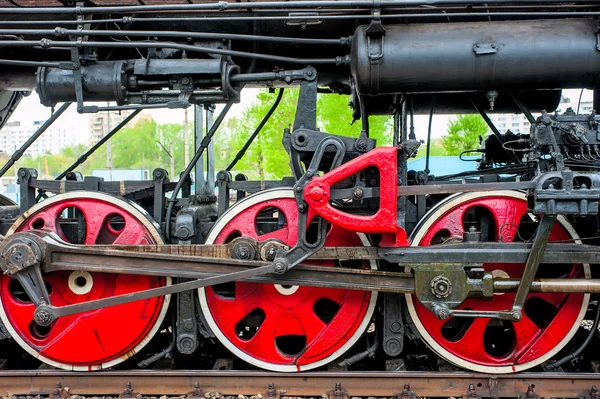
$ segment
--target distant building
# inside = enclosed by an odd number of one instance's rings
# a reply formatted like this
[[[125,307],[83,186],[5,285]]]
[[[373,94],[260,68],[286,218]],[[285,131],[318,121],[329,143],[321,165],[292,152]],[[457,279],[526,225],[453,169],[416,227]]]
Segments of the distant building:
[[[489,114],[489,117],[501,133],[504,133],[509,130],[516,134],[530,134],[530,124],[526,117],[521,113],[517,114]],[[576,112],[579,105],[579,114],[589,114],[591,111],[593,106],[592,101],[582,101],[580,105],[578,102],[578,98],[573,101],[570,98],[562,97],[557,110],[560,113],[564,113],[568,108],[572,108]],[[535,118],[540,115],[534,115]]]
[[[32,134],[36,132],[45,121],[41,120],[25,121],[24,120],[8,121],[0,132],[0,151],[9,154],[14,153]],[[25,154],[33,157],[49,153],[57,153],[70,142],[66,139],[71,136],[68,128],[52,125],[25,151]]]
[[[105,136],[109,132],[130,115],[134,110],[124,110],[120,111],[104,111],[89,115],[89,144],[95,144]],[[141,112],[126,126],[134,125],[141,120],[152,120],[151,114],[147,112]]]

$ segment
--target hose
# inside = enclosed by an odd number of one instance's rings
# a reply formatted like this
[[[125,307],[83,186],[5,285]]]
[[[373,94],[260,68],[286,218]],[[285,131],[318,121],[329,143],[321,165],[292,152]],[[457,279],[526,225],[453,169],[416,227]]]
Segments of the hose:
[[[587,346],[591,341],[594,335],[597,331],[600,320],[600,299],[597,303],[597,307],[594,322],[587,337],[577,350],[553,363],[549,364],[546,368],[551,370],[559,367],[568,361],[576,359]]]

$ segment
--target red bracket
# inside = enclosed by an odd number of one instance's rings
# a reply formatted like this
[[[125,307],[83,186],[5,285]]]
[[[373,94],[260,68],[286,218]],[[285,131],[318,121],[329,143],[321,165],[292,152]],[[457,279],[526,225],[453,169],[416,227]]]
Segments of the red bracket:
[[[397,147],[379,147],[350,161],[320,177],[316,177],[305,186],[304,198],[310,208],[329,222],[348,230],[371,234],[382,234],[381,246],[389,247],[396,246],[409,246],[405,230],[397,224],[397,196],[398,192]],[[349,214],[333,207],[329,202],[332,186],[337,183],[369,167],[375,167],[379,170],[380,178],[380,200],[378,212],[369,216]]]

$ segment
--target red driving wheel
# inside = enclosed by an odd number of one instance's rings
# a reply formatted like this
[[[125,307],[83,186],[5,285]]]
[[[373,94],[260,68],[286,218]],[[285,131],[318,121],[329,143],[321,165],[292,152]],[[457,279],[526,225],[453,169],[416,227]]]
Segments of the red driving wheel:
[[[490,373],[507,373],[525,370],[540,364],[549,359],[565,346],[579,327],[587,309],[590,295],[555,293],[533,293],[528,296],[524,307],[522,320],[516,322],[483,318],[454,318],[439,320],[412,295],[406,295],[409,312],[427,344],[443,358],[459,366],[476,371]],[[462,239],[463,232],[476,223],[484,235],[484,241],[496,241],[509,242],[533,239],[538,218],[528,213],[525,195],[518,192],[500,192],[464,194],[449,197],[429,212],[416,228],[412,237],[412,245],[417,246],[433,245]],[[589,265],[540,265],[537,278],[589,278]],[[492,300],[468,299],[458,308],[485,311],[510,309],[515,297],[514,293],[495,294]],[[485,269],[502,278],[521,278],[524,264],[489,263],[482,265]],[[559,217],[550,236],[550,241],[577,241],[577,235],[572,227],[564,217]]]
[[[353,345],[369,326],[376,301],[376,293],[348,290],[237,282],[231,284],[199,289],[199,297],[203,313],[210,327],[220,341],[238,357],[256,366],[270,370],[290,372],[312,369],[328,363],[341,355]],[[253,238],[260,242],[273,239],[292,247],[297,241],[298,212],[292,189],[278,189],[263,192],[250,196],[234,205],[216,223],[208,238],[207,243],[224,244],[239,236]],[[327,234],[326,246],[359,246],[368,245],[364,236],[333,226]],[[375,263],[350,261],[341,261],[344,267],[376,268]],[[327,267],[335,266],[334,262],[310,262]]]
[[[14,339],[28,352],[42,361],[53,366],[69,370],[88,371],[114,366],[129,358],[142,349],[158,330],[167,310],[170,297],[149,299],[59,318],[48,327],[37,325],[33,317],[35,307],[16,279],[5,276],[0,276],[0,317]],[[71,243],[91,245],[97,244],[134,245],[163,243],[160,232],[143,210],[119,198],[100,193],[74,192],[52,197],[36,205],[20,217],[11,228],[7,234],[29,230],[43,230],[55,233],[64,240]],[[43,275],[52,305],[63,306],[145,290],[170,284],[170,279],[112,273],[90,273],[82,271],[61,271]]]

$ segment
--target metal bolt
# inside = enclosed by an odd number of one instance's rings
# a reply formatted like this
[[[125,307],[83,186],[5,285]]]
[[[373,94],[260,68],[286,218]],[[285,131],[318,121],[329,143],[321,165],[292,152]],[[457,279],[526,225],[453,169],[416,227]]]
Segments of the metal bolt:
[[[450,310],[445,306],[435,304],[433,308],[433,311],[436,317],[441,320],[444,320],[450,317]]]
[[[308,196],[314,201],[318,201],[317,202],[322,200],[325,194],[322,188],[317,186],[310,189],[311,190],[308,192]]]
[[[511,312],[511,316],[514,322],[515,321],[520,321],[522,317],[522,314],[520,310],[514,310],[512,311]]]
[[[401,330],[401,324],[398,322],[393,322],[390,326],[391,331],[397,333],[399,333]]]
[[[438,275],[432,279],[430,283],[431,291],[437,298],[444,298],[449,296],[452,292],[452,285],[450,280],[446,277],[442,275]]]
[[[295,189],[295,190],[297,193],[301,193],[303,189],[301,186],[297,186]]]
[[[287,268],[286,264],[282,261],[279,261],[274,264],[274,269],[275,273],[280,273],[278,274],[284,273],[287,269]]]
[[[359,199],[363,197],[364,193],[365,192],[361,189],[357,187],[353,192],[353,196],[357,199]]]
[[[190,81],[189,78],[185,77],[183,78],[182,79],[182,83],[185,84],[189,84]]]

